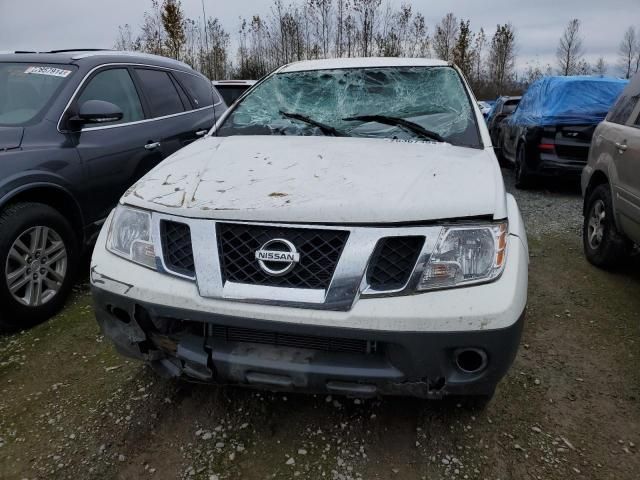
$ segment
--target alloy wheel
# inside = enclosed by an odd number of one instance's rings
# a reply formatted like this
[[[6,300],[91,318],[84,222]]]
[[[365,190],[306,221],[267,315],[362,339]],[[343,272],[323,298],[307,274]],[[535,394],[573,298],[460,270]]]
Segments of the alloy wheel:
[[[38,307],[50,301],[61,289],[67,273],[68,263],[68,256],[66,247],[60,235],[54,230],[45,226],[35,226],[25,231],[17,237],[10,249],[5,268],[5,280],[9,291],[15,300],[28,307]]]
[[[597,250],[600,246],[602,242],[606,225],[606,211],[604,202],[600,198],[593,203],[589,216],[587,236],[589,245],[593,250]]]

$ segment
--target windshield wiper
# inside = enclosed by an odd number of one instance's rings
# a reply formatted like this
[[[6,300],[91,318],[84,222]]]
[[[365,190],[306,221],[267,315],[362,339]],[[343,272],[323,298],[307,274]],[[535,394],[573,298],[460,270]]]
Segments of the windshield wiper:
[[[315,120],[303,114],[287,112],[280,110],[279,113],[284,117],[293,119],[298,120],[318,128],[325,134],[336,136],[348,136],[335,128]]]
[[[344,121],[354,121],[375,122],[392,126],[397,126],[426,138],[440,142],[447,142],[442,136],[437,133],[427,129],[416,123],[397,117],[381,115],[361,115],[341,119]]]

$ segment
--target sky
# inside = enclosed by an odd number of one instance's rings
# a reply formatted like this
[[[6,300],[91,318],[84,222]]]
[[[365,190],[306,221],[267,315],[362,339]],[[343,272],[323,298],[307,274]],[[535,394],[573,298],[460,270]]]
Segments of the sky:
[[[559,37],[568,21],[575,17],[581,19],[586,59],[593,63],[602,55],[609,66],[609,74],[617,73],[617,52],[624,30],[633,23],[640,29],[640,0],[394,0],[388,0],[391,5],[398,7],[403,3],[410,3],[414,10],[422,12],[432,33],[439,18],[451,11],[459,18],[469,19],[474,32],[481,27],[493,34],[497,23],[511,22],[517,30],[518,69],[524,69],[528,62],[538,63],[542,66],[548,63],[555,67],[555,54]],[[135,29],[142,23],[143,14],[150,4],[150,0],[0,0],[0,51],[27,50],[42,51],[69,48],[111,48],[116,38],[118,26],[127,23]],[[241,17],[249,17],[255,14],[268,15],[272,0],[204,0],[207,16],[218,17],[227,31],[235,38]],[[186,16],[195,19],[202,19],[202,0],[181,0]]]

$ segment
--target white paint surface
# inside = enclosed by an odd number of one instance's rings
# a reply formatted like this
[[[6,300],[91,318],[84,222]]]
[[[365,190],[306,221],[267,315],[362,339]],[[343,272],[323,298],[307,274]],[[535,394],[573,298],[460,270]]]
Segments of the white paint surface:
[[[505,191],[499,167],[491,150],[466,148],[439,143],[394,141],[385,139],[277,136],[234,136],[222,138],[207,137],[174,154],[130,189],[123,199],[124,203],[161,212],[198,218],[226,219],[269,222],[328,223],[363,223],[374,224],[422,221],[489,215],[497,219],[506,217]]]

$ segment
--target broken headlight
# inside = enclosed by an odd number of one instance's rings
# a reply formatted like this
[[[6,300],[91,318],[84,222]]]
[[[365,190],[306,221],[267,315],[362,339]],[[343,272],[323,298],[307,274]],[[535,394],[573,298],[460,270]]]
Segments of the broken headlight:
[[[156,268],[155,255],[151,231],[151,214],[145,211],[131,208],[119,205],[116,209],[113,216],[109,230],[107,242],[107,249],[113,253],[134,262],[154,269]]]
[[[418,290],[425,290],[460,286],[494,280],[500,276],[506,263],[506,250],[508,230],[507,222],[481,226],[449,227],[444,228],[436,246],[424,270],[422,277],[418,286]]]

